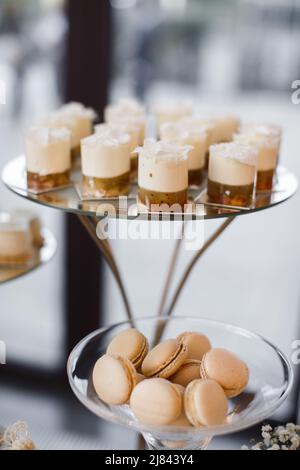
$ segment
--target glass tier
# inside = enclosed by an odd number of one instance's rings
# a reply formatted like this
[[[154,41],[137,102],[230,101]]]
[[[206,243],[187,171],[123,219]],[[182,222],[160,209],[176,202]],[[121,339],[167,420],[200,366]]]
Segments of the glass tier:
[[[134,325],[130,322],[123,322],[95,331],[78,343],[70,355],[68,363],[68,376],[72,390],[83,405],[102,419],[123,425],[142,433],[150,448],[159,449],[194,449],[205,448],[212,437],[236,432],[261,422],[273,413],[283,403],[291,389],[293,378],[291,366],[283,354],[267,340],[251,332],[233,325],[192,317],[158,317],[138,318],[134,320]],[[207,335],[215,347],[227,348],[237,354],[248,365],[250,376],[249,383],[244,391],[238,396],[229,400],[229,408],[226,422],[222,425],[197,427],[187,426],[152,426],[143,424],[136,420],[128,405],[116,406],[109,406],[98,398],[92,380],[92,373],[94,365],[100,356],[104,354],[112,338],[121,332],[133,326],[142,332],[148,339],[152,348],[155,343],[157,329],[163,329],[162,340],[176,337],[184,331],[197,331]]]
[[[50,207],[81,215],[96,216],[100,218],[107,215],[117,218],[134,219],[165,218],[169,216],[173,218],[181,218],[183,214],[150,213],[139,205],[137,201],[137,185],[133,183],[131,192],[129,196],[115,199],[82,200],[80,195],[81,175],[78,170],[72,171],[72,185],[37,194],[29,191],[27,186],[24,156],[19,156],[8,163],[3,170],[2,177],[4,184],[15,193],[34,202]],[[298,185],[296,177],[288,170],[282,166],[278,168],[276,184],[271,192],[257,194],[252,206],[248,208],[237,208],[212,204],[207,201],[206,192],[206,182],[202,187],[189,189],[189,208],[185,213],[185,218],[200,219],[210,219],[241,215],[272,207],[285,201],[295,194]]]
[[[42,235],[44,239],[44,245],[40,248],[36,250],[33,259],[27,263],[23,265],[18,266],[4,267],[0,265],[0,284],[2,284],[20,277],[34,270],[48,262],[52,259],[56,252],[57,243],[54,237],[50,231],[46,229],[42,229]]]

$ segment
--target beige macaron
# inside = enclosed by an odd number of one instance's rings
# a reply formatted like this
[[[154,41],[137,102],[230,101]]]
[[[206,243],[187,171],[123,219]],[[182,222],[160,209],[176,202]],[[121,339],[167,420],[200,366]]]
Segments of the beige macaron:
[[[116,335],[110,343],[107,348],[107,354],[114,355],[118,355],[126,358],[130,360],[137,369],[139,368],[148,351],[148,342],[145,336],[140,332],[134,328],[130,328]]]
[[[218,383],[212,380],[206,379],[198,379],[191,382],[186,389],[184,399],[184,405],[185,413],[189,421],[195,426],[210,426],[224,424],[228,410],[228,402],[224,391]]]
[[[203,334],[196,332],[184,332],[177,337],[178,340],[182,342],[187,346],[188,350],[188,359],[193,359],[202,360],[203,355],[211,348],[211,344],[208,338]]]
[[[209,350],[204,356],[200,368],[200,374],[202,378],[206,378],[213,379],[221,385],[228,397],[234,397],[240,394],[246,386],[249,380],[249,371],[247,365],[242,360],[229,350],[220,348],[216,348]]]
[[[142,373],[147,377],[156,377],[167,378],[174,374],[184,362],[187,357],[187,347],[181,342],[175,339],[170,339],[162,342],[153,348],[146,356],[142,364]]]
[[[151,378],[153,379],[144,380],[135,387],[130,398],[130,405],[134,414],[138,420],[145,424],[152,425],[166,425],[172,423],[181,415],[182,409],[182,395],[175,385],[164,379],[160,378]]]
[[[185,387],[193,380],[201,378],[200,377],[200,367],[201,361],[192,359],[187,359],[181,366],[174,375],[173,375],[168,379],[171,381],[175,384],[179,384]]]
[[[129,360],[120,356],[113,356],[105,354],[105,355],[98,359],[94,367],[92,376],[94,387],[99,398],[107,404],[116,405],[120,405],[128,402],[132,391],[137,383],[137,376],[135,368]]]

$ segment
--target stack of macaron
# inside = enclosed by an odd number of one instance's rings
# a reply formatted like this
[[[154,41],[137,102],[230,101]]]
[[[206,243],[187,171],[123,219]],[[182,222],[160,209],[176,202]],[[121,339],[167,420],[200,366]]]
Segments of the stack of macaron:
[[[134,327],[123,331],[113,338],[108,346],[105,354],[97,360],[93,370],[93,384],[98,397],[108,405],[129,405],[136,419],[146,425],[158,426],[162,425],[183,426],[208,426],[225,424],[228,412],[228,399],[239,395],[245,388],[249,379],[249,371],[247,365],[237,356],[227,349],[213,348],[207,336],[198,332],[185,332],[173,339],[164,340],[149,351],[148,339]]]

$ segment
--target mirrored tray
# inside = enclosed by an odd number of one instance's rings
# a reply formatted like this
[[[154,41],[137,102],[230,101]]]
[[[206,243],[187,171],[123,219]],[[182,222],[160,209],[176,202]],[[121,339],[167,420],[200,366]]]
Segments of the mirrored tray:
[[[115,218],[139,219],[162,219],[166,217],[181,219],[184,214],[168,213],[150,213],[139,205],[137,201],[137,185],[133,184],[130,196],[115,199],[81,200],[78,189],[80,182],[80,172],[76,171],[72,172],[72,186],[53,190],[37,194],[28,191],[26,177],[24,156],[19,156],[8,163],[3,170],[2,177],[4,184],[14,192],[25,198],[43,205],[81,215],[96,216],[100,218],[108,215]],[[189,190],[189,199],[190,203],[184,217],[192,219],[208,219],[221,218],[246,214],[272,207],[285,201],[295,194],[298,185],[296,177],[288,170],[281,166],[277,173],[277,182],[272,192],[257,194],[252,207],[248,208],[236,208],[211,204],[207,201],[205,183],[199,188]]]
[[[35,250],[34,257],[28,263],[18,266],[4,267],[0,265],[0,285],[20,277],[36,269],[50,261],[54,256],[56,252],[57,247],[57,243],[55,238],[52,234],[48,229],[42,229],[42,235],[44,239],[44,245],[40,248]]]

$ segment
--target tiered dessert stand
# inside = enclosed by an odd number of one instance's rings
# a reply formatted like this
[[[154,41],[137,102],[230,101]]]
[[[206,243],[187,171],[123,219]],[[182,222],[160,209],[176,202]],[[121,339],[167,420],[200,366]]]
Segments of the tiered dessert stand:
[[[189,190],[190,207],[185,214],[170,214],[162,213],[150,214],[137,204],[135,184],[129,198],[94,200],[82,200],[77,185],[80,185],[80,175],[75,170],[72,175],[73,184],[69,187],[58,189],[40,194],[35,194],[27,190],[25,170],[25,156],[20,156],[8,163],[4,169],[2,176],[4,184],[15,193],[33,202],[64,211],[75,214],[83,224],[104,257],[113,274],[121,294],[129,323],[138,325],[142,320],[134,319],[125,287],[110,242],[104,237],[99,237],[99,229],[98,222],[106,217],[130,220],[163,220],[167,218],[182,221],[181,227],[183,231],[190,220],[225,219],[216,230],[192,256],[180,279],[172,297],[167,305],[168,296],[172,282],[177,258],[180,251],[182,237],[176,241],[161,299],[158,313],[161,319],[153,319],[156,333],[154,340],[164,336],[164,328],[168,329],[168,322],[181,292],[194,266],[213,243],[232,222],[239,216],[271,208],[287,200],[295,194],[298,184],[294,175],[284,167],[279,167],[277,173],[277,181],[272,192],[258,194],[252,206],[246,209],[213,205],[208,202],[206,197],[205,182],[202,188]],[[91,368],[94,364],[84,365],[85,375],[77,378],[75,368],[85,360],[83,355],[87,354],[86,361],[96,357],[101,348],[95,339],[101,342],[101,338],[106,335],[103,329],[98,331],[79,344],[72,354],[69,365],[69,374],[72,387],[76,394],[87,407],[104,418],[125,424],[141,431],[151,447],[158,448],[169,447],[164,445],[161,439],[152,439],[146,429],[135,427],[130,419],[120,418],[118,411],[102,412],[103,406],[96,403],[96,398],[92,397],[92,402],[87,402],[86,398],[90,391],[91,384],[87,385],[88,375],[85,367]],[[274,402],[278,405],[289,390],[291,385],[291,371],[278,349],[272,348],[278,361],[277,366],[282,368],[282,380],[277,401],[272,400],[275,395],[262,397],[262,403],[270,399],[269,413],[274,409]],[[223,329],[223,334],[234,335],[229,341],[248,334],[239,329],[237,331],[227,330],[225,325]],[[185,446],[185,448],[204,448],[205,432],[197,445],[191,447]],[[249,332],[248,340],[260,347],[259,337],[252,336]],[[230,431],[223,428],[219,430],[213,429],[208,437],[217,434],[223,434]],[[207,325],[213,332],[219,328],[219,333],[222,334],[222,327]],[[258,412],[256,422],[267,415]],[[167,443],[175,439],[168,433]],[[239,426],[236,422],[232,430],[238,430]],[[264,384],[257,382],[258,390]],[[247,425],[254,424],[253,419],[248,421]],[[195,430],[193,436],[194,442],[197,438]],[[197,326],[197,322],[191,318],[191,322]],[[183,438],[179,439],[176,433],[176,440],[182,442]],[[83,380],[82,389],[79,379]],[[79,361],[82,354],[83,360]]]
[[[6,267],[0,266],[0,285],[1,285],[25,275],[42,266],[50,261],[54,256],[56,252],[57,244],[56,240],[52,234],[49,230],[44,228],[41,233],[43,237],[44,241],[43,246],[39,248],[35,248],[34,256],[28,263],[20,265],[10,266]]]

